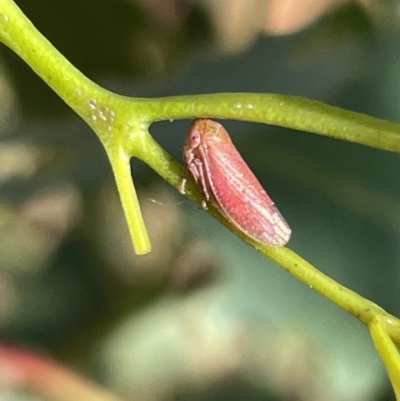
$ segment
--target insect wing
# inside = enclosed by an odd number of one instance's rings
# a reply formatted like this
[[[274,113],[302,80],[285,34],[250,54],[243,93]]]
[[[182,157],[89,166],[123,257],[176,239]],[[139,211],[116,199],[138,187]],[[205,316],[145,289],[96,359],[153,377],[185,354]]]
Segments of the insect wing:
[[[257,241],[269,245],[281,246],[286,244],[290,239],[291,231],[289,227],[274,204],[237,150],[231,142],[218,142],[208,138],[206,146],[203,150],[203,156],[206,160],[207,180],[213,196],[219,207],[227,218],[241,230]]]

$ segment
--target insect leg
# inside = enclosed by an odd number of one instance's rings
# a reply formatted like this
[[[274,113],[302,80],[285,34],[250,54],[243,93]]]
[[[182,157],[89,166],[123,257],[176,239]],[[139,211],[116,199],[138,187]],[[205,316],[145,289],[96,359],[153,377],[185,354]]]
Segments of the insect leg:
[[[200,185],[201,192],[202,192],[206,200],[202,200],[202,208],[206,210],[207,210],[207,205],[206,201],[209,201],[210,197],[208,189],[206,176],[205,174],[203,162],[199,158],[195,158],[191,164],[189,166],[190,171],[195,179],[196,183]]]
[[[189,166],[193,163],[194,157],[192,150],[185,153],[185,160],[184,169],[182,177],[182,180],[178,188],[179,192],[184,195],[186,194],[186,184],[189,173],[190,168]]]

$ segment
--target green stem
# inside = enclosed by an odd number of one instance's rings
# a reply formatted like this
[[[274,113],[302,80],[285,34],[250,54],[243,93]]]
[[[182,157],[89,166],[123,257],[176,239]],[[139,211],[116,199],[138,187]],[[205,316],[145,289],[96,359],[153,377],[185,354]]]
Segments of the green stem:
[[[136,253],[140,255],[146,254],[151,251],[151,245],[150,241],[141,212],[138,198],[133,184],[133,180],[131,176],[130,162],[130,158],[123,149],[122,147],[115,147],[113,152],[109,152],[109,157],[116,181],[118,191],[130,234]]]
[[[342,109],[313,100],[292,96],[276,94],[232,93],[210,94],[170,97],[154,99],[142,99],[140,104],[136,98],[132,106],[139,106],[147,121],[165,120],[202,117],[226,118],[264,123],[318,134],[390,151],[400,151],[400,125],[370,116]]]
[[[376,317],[370,322],[370,332],[375,346],[385,365],[392,383],[397,400],[400,400],[400,357],[399,352],[392,340],[388,334],[387,326],[391,324],[386,318]]]
[[[286,247],[274,248],[262,246],[258,248],[262,253],[270,258],[280,265],[286,270],[313,289],[321,294],[354,316],[368,326],[372,318],[378,315],[385,315],[389,316],[383,309],[371,301],[365,298],[334,280],[317,269],[310,263]]]

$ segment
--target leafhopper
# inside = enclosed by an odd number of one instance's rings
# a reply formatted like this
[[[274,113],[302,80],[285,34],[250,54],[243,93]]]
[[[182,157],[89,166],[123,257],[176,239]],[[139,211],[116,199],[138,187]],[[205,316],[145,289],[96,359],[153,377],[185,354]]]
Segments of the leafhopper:
[[[186,137],[183,152],[183,158],[185,162],[184,176],[180,186],[180,192],[184,195],[187,178],[190,172],[204,197],[202,207],[207,210],[207,203],[210,203],[219,210],[221,214],[239,229],[258,242],[271,246],[283,246],[290,240],[291,230],[271,199],[241,156],[232,142],[230,136],[222,125],[210,119],[197,119],[192,124]]]

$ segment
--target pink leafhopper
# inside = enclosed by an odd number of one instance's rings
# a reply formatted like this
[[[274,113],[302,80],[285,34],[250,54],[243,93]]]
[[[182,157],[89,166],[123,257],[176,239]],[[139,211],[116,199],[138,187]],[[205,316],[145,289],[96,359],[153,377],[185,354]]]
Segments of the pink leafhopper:
[[[211,203],[225,217],[239,229],[258,242],[272,246],[283,246],[290,240],[291,230],[271,199],[261,185],[239,153],[232,142],[228,133],[222,125],[209,119],[197,119],[192,124],[187,135],[183,151],[183,156],[185,163],[184,177],[180,186],[180,192],[185,195],[185,187],[188,174],[190,172],[205,198],[202,203],[202,208],[207,209],[207,202]]]

